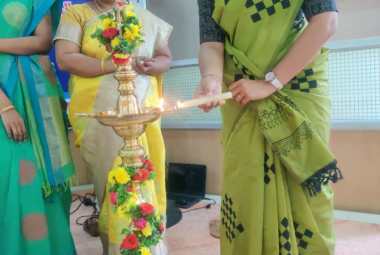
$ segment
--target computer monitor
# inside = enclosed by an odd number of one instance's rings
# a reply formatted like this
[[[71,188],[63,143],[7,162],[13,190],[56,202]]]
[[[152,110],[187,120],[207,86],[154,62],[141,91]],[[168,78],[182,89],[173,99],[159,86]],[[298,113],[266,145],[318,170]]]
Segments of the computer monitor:
[[[175,163],[170,163],[168,171],[168,188],[167,192],[175,194],[182,194],[188,196],[205,197],[206,181],[206,166],[204,165],[183,164]]]

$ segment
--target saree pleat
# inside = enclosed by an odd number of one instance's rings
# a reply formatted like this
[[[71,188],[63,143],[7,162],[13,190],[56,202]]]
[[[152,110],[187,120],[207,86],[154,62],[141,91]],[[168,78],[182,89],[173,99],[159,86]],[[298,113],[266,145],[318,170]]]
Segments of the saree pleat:
[[[221,255],[245,254],[250,255],[334,255],[335,238],[333,228],[333,193],[328,181],[336,182],[343,177],[336,165],[336,160],[328,148],[331,106],[328,90],[327,68],[328,50],[323,48],[310,64],[279,91],[265,99],[251,102],[244,106],[238,105],[230,101],[221,107],[223,125],[222,136],[222,144],[224,151],[224,161],[221,220]],[[228,86],[238,80],[243,79],[257,80],[263,78],[266,72],[271,71],[274,67],[288,52],[307,25],[305,20],[293,27],[294,20],[301,7],[302,0],[286,1],[248,1],[242,0],[230,1],[216,0],[213,17],[226,34],[223,90],[228,92]]]

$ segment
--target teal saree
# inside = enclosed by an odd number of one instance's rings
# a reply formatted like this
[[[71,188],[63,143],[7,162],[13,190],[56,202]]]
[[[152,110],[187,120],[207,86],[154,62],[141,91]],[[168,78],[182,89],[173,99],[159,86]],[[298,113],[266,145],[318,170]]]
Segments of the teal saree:
[[[60,100],[64,100],[63,93],[52,65],[48,57],[43,55],[17,56],[0,53],[0,87],[12,102],[16,109],[23,119],[28,133],[28,140],[20,144],[9,140],[0,116],[0,145],[2,149],[0,157],[0,254],[9,255],[25,254],[30,255],[69,255],[76,254],[69,223],[69,213],[71,202],[70,181],[75,172],[69,148],[65,115],[61,108]],[[50,13],[54,27],[58,24],[62,3],[52,0],[3,0],[0,4],[0,24],[2,31],[0,38],[4,39],[30,36],[46,14]]]

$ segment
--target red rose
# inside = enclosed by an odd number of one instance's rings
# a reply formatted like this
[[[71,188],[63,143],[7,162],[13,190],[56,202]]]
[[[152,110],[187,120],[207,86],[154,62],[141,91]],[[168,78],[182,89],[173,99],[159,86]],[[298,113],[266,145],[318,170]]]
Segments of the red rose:
[[[147,160],[145,160],[145,165],[148,171],[152,172],[153,171],[154,171],[153,165],[152,165],[151,161]]]
[[[110,52],[111,48],[112,47],[108,44],[106,47],[106,49],[109,53]]]
[[[123,7],[125,5],[121,2],[117,2],[117,4],[119,7]]]
[[[113,53],[112,56],[113,62],[117,65],[121,65],[127,63],[129,61],[129,57],[125,59],[116,58]]]
[[[162,232],[166,229],[163,227],[163,224],[162,222],[158,229],[161,233]]]
[[[111,191],[110,194],[110,201],[112,205],[117,206],[117,201],[116,203],[117,199],[117,194],[113,191]]]
[[[139,219],[135,221],[134,222],[134,226],[139,229],[141,230],[145,228],[147,224],[147,221],[146,220],[142,218],[143,219]]]
[[[129,191],[130,193],[133,192],[133,188],[130,186],[126,189],[128,193]]]
[[[133,177],[133,180],[143,181],[147,180],[147,179],[149,176],[149,171],[145,169],[140,169],[140,171],[139,169]]]
[[[126,236],[122,243],[120,247],[120,250],[124,248],[129,250],[136,249],[139,247],[139,241],[135,235],[136,234],[133,234]]]
[[[102,36],[106,38],[113,38],[118,34],[118,30],[116,28],[110,27],[112,28],[109,28],[103,31],[103,32]]]
[[[154,212],[154,208],[153,205],[152,205],[148,203],[142,203],[140,206],[140,213],[142,213],[144,215],[148,215],[153,213]]]

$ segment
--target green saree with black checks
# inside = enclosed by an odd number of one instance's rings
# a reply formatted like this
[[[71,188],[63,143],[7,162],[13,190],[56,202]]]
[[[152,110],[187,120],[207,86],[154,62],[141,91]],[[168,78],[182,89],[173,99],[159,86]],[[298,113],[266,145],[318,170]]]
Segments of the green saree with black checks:
[[[324,47],[310,64],[281,90],[262,100],[252,101],[245,106],[238,105],[231,101],[221,107],[223,126],[224,171],[223,176],[221,219],[221,255],[334,255],[335,239],[333,228],[333,192],[328,182],[336,182],[342,178],[335,158],[328,148],[331,108],[328,87],[327,71],[328,63],[328,50]],[[228,92],[228,86],[240,79],[263,79],[266,72],[271,71],[288,52],[307,25],[304,20],[294,26],[294,21],[304,1],[298,0],[216,0],[213,18],[226,34],[223,89]]]

